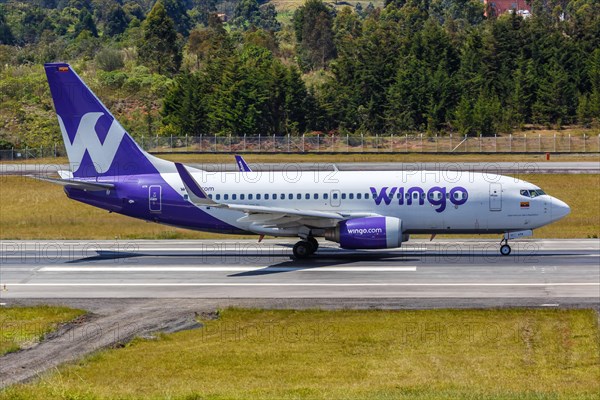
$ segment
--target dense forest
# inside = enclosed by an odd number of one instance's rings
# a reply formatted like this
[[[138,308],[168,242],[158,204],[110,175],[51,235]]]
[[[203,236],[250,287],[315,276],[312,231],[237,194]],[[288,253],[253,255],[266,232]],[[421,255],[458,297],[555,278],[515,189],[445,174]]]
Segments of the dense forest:
[[[249,0],[36,0],[28,1],[0,1],[0,147],[23,146],[46,146],[61,141],[42,67],[43,62],[69,61],[133,135],[280,135],[322,132],[329,134],[400,134],[412,132],[488,135],[511,132],[532,125],[559,128],[564,125],[597,126],[600,121],[600,3],[596,0],[531,0],[532,16],[525,19],[515,13],[493,16],[480,0],[388,0],[384,3],[326,3],[321,0],[310,0],[278,13],[277,3]]]

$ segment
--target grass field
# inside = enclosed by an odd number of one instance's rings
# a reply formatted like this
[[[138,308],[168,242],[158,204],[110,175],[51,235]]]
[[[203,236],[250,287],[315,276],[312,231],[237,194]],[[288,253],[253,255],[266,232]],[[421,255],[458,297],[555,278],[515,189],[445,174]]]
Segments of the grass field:
[[[15,239],[163,239],[234,238],[238,236],[221,235],[210,233],[188,231],[138,220],[105,211],[70,200],[66,196],[61,187],[29,178],[16,176],[0,176],[0,239],[8,240]],[[572,213],[561,221],[535,231],[535,238],[578,238],[599,237],[600,230],[600,175],[548,175],[523,175],[519,177],[538,185],[548,193],[568,203],[571,207]]]
[[[34,307],[0,307],[0,355],[19,350],[21,348],[30,346],[40,341],[44,335],[50,332],[56,328],[58,324],[69,321],[83,314],[83,311],[64,307],[46,306],[38,306]]]
[[[0,393],[2,399],[326,399],[596,399],[600,388],[600,350],[597,312],[590,310],[438,310],[414,311],[268,311],[231,309],[223,312],[218,320],[208,321],[202,329],[161,336],[153,340],[135,340],[124,348],[100,352],[78,363],[62,367],[31,384],[14,386]]]
[[[447,154],[424,153],[394,154],[383,153],[375,154],[333,154],[329,153],[313,154],[245,154],[244,157],[248,163],[334,163],[357,162],[503,162],[528,163],[546,161],[545,154],[532,153],[528,154]],[[161,158],[173,161],[192,163],[218,163],[235,164],[233,154],[214,153],[210,154],[190,154],[164,153],[157,156]],[[596,153],[588,153],[586,154],[552,154],[550,160],[552,162],[570,162],[579,161],[600,162],[600,155]],[[66,156],[56,158],[46,158],[12,161],[0,161],[3,164],[23,163],[28,164],[68,164]]]

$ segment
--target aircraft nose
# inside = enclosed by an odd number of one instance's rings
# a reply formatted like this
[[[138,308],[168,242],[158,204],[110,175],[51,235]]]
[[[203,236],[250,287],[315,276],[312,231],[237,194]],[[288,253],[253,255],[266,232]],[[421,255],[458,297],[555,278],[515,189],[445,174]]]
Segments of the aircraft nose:
[[[552,218],[553,220],[557,220],[562,218],[569,214],[571,210],[569,206],[564,202],[558,199],[553,197],[552,200]]]

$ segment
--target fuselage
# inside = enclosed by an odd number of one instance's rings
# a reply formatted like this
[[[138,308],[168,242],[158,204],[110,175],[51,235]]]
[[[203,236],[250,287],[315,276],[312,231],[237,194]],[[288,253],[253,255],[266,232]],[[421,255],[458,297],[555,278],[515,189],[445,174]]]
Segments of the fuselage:
[[[197,170],[193,172],[194,178],[215,202],[290,208],[302,210],[332,211],[350,215],[357,213],[395,217],[403,220],[403,231],[408,234],[421,233],[499,233],[539,228],[565,216],[570,210],[565,203],[542,192],[540,188],[532,184],[512,177],[490,174],[450,171],[382,171],[378,172],[344,171],[303,171],[289,169],[282,171],[233,172],[218,173]],[[170,172],[161,174],[147,174],[104,178],[101,180],[115,183],[115,189],[108,191],[86,191],[71,188],[66,189],[70,198],[105,209],[133,217],[189,229],[235,233],[262,233],[252,229],[252,223],[244,220],[244,212],[213,207],[199,208],[189,201],[179,174]],[[296,236],[293,232],[281,231],[275,236]]]

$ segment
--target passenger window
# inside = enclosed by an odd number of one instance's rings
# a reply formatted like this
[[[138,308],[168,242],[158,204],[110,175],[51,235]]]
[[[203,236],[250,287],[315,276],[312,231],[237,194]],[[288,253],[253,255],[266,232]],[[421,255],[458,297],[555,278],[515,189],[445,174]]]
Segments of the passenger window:
[[[277,194],[275,193],[272,194],[272,199],[275,200],[277,199]]]
[[[232,200],[237,200],[237,194],[232,194]]]
[[[264,197],[265,200],[269,200],[269,194],[265,194]]]
[[[305,194],[305,199],[308,200],[310,199],[310,194],[308,193]]]
[[[448,193],[446,193],[446,198],[449,199],[450,199],[450,194]]]
[[[228,200],[229,199],[229,195],[228,194],[224,194],[224,200]]]
[[[327,200],[328,198],[328,194],[326,193],[323,194],[323,199]]]
[[[459,198],[459,192],[456,192],[453,194],[453,198],[456,200],[460,199]]]
[[[216,196],[216,200],[220,200],[220,194],[217,194]]]
[[[253,194],[248,194],[248,200],[253,200]]]
[[[283,200],[285,199],[285,194],[283,193],[280,194],[280,199]]]
[[[256,198],[257,200],[261,200],[261,194],[256,194]]]
[[[240,194],[240,200],[244,200],[245,198],[245,194]]]
[[[318,200],[319,199],[319,195],[316,193],[313,194],[313,199]]]
[[[418,199],[418,192],[413,192],[413,199]]]
[[[354,199],[354,194],[352,193],[349,194],[349,199],[352,199],[350,200]]]
[[[207,196],[211,199],[213,199],[213,195],[211,194],[210,194]]]
[[[360,193],[357,194],[357,199],[362,199],[362,194]]]
[[[302,199],[300,198],[302,197],[300,193],[297,193],[296,198],[298,200]]]
[[[332,195],[333,199],[337,200],[338,198],[338,193],[333,193]]]
[[[291,194],[288,194],[288,199],[291,200],[293,199],[293,194],[289,193]]]
[[[365,199],[369,199],[369,194],[367,193],[365,193],[364,197]]]

